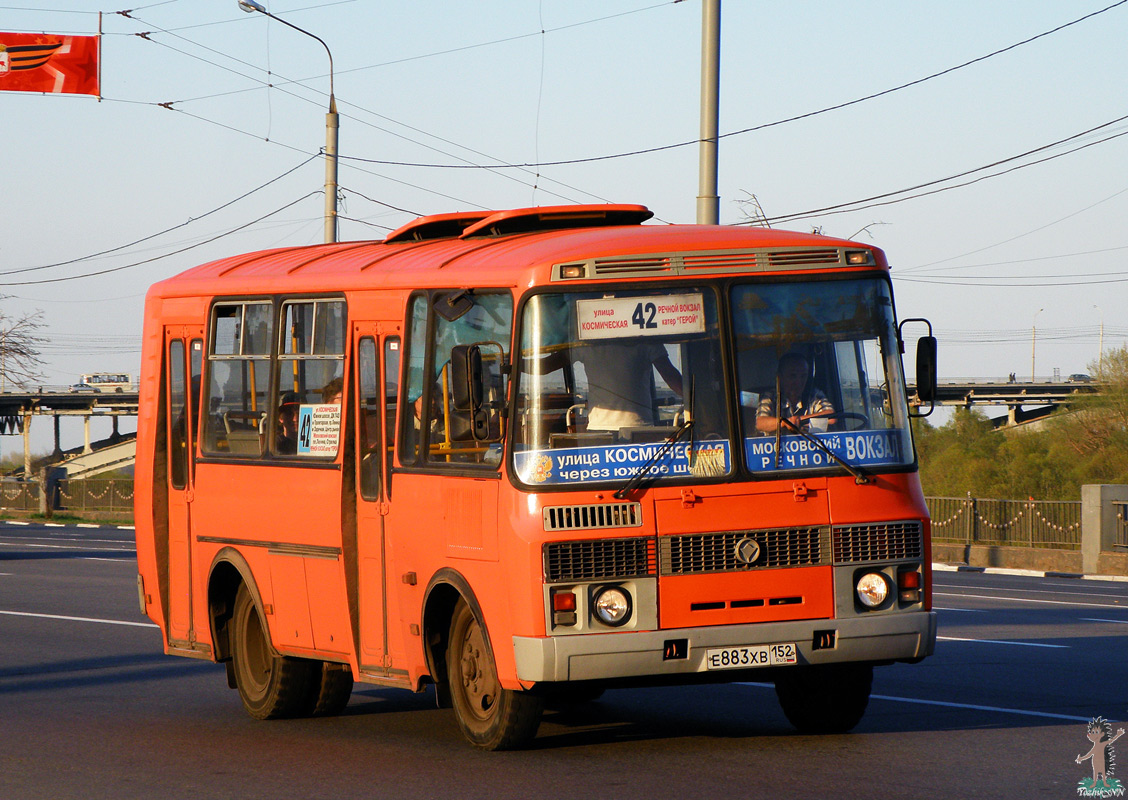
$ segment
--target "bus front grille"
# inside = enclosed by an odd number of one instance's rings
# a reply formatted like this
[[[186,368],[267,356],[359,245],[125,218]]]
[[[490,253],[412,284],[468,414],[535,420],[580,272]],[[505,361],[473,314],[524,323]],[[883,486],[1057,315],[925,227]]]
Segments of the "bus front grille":
[[[826,527],[811,527],[767,530],[724,532],[661,537],[659,547],[662,575],[681,575],[820,565],[829,563],[829,547],[830,529]]]
[[[640,527],[642,523],[641,503],[629,502],[544,507],[543,512],[543,525],[545,531],[596,529],[627,527]]]
[[[600,540],[545,543],[543,552],[545,581],[549,583],[626,578],[649,576],[655,574],[655,548],[653,538],[632,538],[627,539]]]
[[[911,559],[921,559],[923,551],[922,528],[920,521],[898,521],[833,527],[834,561],[839,564]]]

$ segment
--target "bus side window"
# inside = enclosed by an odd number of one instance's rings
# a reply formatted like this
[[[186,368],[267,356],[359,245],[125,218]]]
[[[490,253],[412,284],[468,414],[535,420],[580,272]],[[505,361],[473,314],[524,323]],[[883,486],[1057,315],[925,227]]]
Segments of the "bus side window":
[[[380,435],[381,411],[383,400],[381,396],[375,341],[370,337],[365,337],[360,340],[358,348],[358,384],[360,395],[359,409],[361,414],[360,425],[360,494],[364,500],[374,501],[379,499],[379,485],[381,457]]]
[[[213,311],[208,359],[208,378],[203,449],[206,453],[258,458],[263,452],[261,437],[266,415],[269,392],[271,330],[273,321],[273,307],[269,301],[217,304]]]
[[[384,382],[386,423],[385,430],[390,434],[394,431],[398,407],[399,393],[400,358],[401,350],[399,337],[388,337],[385,341],[383,365],[384,369],[383,384]],[[393,452],[389,435],[389,440],[385,447],[387,494],[391,495]]]
[[[436,313],[433,327],[431,370],[432,400],[429,413],[427,461],[433,464],[499,464],[500,451],[488,442],[501,439],[497,421],[489,426],[490,430],[476,440],[471,413],[458,408],[453,389],[452,351],[458,345],[481,344],[484,372],[483,399],[487,408],[497,413],[507,397],[506,379],[501,369],[502,359],[507,353],[512,333],[512,302],[509,294],[497,293],[474,294],[459,291],[434,295],[434,305],[445,303],[453,296],[469,306],[466,310],[456,312],[451,319]]]
[[[428,305],[426,295],[418,294],[412,300],[408,319],[406,381],[405,399],[409,404],[401,418],[399,451],[401,465],[413,465],[417,463],[422,435],[422,422],[420,418],[423,404],[423,384],[427,337]]]
[[[187,486],[188,459],[188,429],[187,410],[188,406],[187,391],[185,384],[185,357],[183,340],[175,339],[170,342],[167,365],[168,371],[168,418],[171,424],[169,438],[171,486],[179,491]]]

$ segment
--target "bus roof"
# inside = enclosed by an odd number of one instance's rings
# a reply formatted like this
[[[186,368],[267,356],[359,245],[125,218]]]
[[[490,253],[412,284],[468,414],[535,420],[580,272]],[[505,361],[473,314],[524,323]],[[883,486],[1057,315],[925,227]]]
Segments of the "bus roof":
[[[663,277],[741,272],[798,271],[856,266],[887,269],[884,254],[876,247],[823,236],[746,226],[641,225],[653,215],[644,205],[607,205],[558,206],[434,215],[419,218],[380,240],[281,248],[233,256],[201,265],[154,285],[149,293],[160,297],[278,292],[280,280],[285,282],[285,291],[306,292],[372,287],[491,286],[536,285],[561,279]],[[865,261],[849,262],[846,255],[872,253]],[[572,269],[562,274],[563,264]]]

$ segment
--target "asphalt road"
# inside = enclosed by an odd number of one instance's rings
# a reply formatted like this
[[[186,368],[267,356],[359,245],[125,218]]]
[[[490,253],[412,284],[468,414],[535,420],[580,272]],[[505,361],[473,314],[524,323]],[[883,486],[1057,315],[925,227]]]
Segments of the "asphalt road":
[[[934,601],[941,614],[937,655],[919,664],[879,668],[867,716],[851,735],[802,737],[789,727],[768,684],[610,691],[596,703],[565,713],[548,713],[531,750],[506,753],[479,753],[463,741],[451,711],[435,709],[433,696],[358,685],[343,716],[332,718],[257,723],[246,715],[218,665],[162,655],[158,632],[137,610],[131,530],[24,526],[0,523],[0,800],[47,798],[340,798],[679,797],[770,798],[797,797],[1038,798],[1077,797],[1079,781],[1091,777],[1089,762],[1074,762],[1090,749],[1085,723],[1096,715],[1112,719],[1114,731],[1128,716],[1125,670],[1128,658],[1128,583],[938,571]],[[1124,752],[1120,776],[1128,787],[1127,738],[1111,747]]]

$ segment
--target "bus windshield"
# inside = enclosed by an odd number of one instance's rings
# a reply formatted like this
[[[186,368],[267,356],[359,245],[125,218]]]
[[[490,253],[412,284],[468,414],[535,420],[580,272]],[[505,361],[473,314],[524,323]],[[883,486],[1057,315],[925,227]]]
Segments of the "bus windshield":
[[[535,295],[524,306],[516,391],[515,472],[522,482],[533,485],[569,485],[630,479],[643,468],[651,478],[725,475],[731,471],[730,426],[722,392],[724,386],[716,295],[711,288],[681,286],[674,288]],[[669,447],[663,444],[692,418],[692,431]]]
[[[532,486],[575,485],[644,478],[720,478],[742,472],[756,477],[801,470],[855,471],[912,465],[913,456],[891,295],[886,280],[872,279],[737,283],[730,288],[731,343],[722,339],[715,289],[702,286],[533,295],[524,306],[516,367],[514,469],[519,481]],[[732,382],[725,380],[722,351],[733,353]]]
[[[913,457],[891,295],[886,280],[876,279],[781,283],[749,283],[732,287],[731,298],[736,359],[737,390],[734,397],[739,406],[745,464],[754,474],[835,466],[833,454],[851,466],[864,469],[912,464]]]

